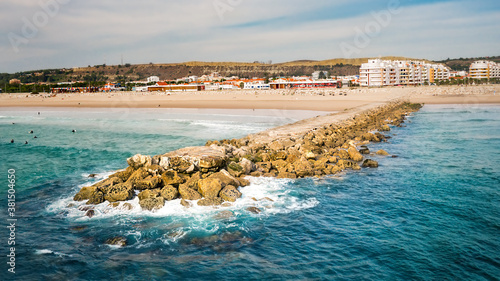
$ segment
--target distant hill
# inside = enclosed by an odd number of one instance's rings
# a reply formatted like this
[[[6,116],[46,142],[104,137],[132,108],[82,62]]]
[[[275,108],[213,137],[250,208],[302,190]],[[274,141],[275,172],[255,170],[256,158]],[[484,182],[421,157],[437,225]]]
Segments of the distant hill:
[[[438,63],[442,63],[446,65],[452,69],[452,70],[459,71],[464,70],[469,71],[470,64],[474,62],[474,61],[481,60],[494,61],[492,62],[500,63],[500,56],[496,56],[492,57],[487,57],[469,58],[449,59],[441,61],[437,61]]]
[[[0,85],[7,84],[10,79],[20,79],[22,83],[47,82],[54,83],[58,82],[79,81],[92,82],[119,81],[123,82],[143,80],[152,75],[159,76],[161,80],[172,80],[187,76],[200,76],[214,72],[218,72],[223,76],[238,76],[244,78],[311,75],[315,70],[327,71],[332,75],[354,75],[359,74],[359,66],[370,58],[356,58],[354,59],[334,59],[318,61],[310,60],[300,60],[288,62],[271,64],[257,62],[253,63],[237,62],[202,62],[196,61],[181,63],[155,63],[131,65],[102,65],[65,69],[52,69],[33,71],[29,71],[11,74],[0,74]],[[500,62],[500,57],[450,59],[439,62],[445,64],[454,70],[468,69],[472,62],[479,59],[485,59]],[[388,60],[426,60],[401,57],[379,57]]]

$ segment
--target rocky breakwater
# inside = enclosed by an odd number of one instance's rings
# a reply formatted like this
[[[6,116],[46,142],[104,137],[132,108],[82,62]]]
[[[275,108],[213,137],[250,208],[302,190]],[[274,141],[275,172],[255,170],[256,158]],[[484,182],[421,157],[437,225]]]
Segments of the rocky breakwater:
[[[129,166],[125,170],[114,173],[106,179],[91,186],[82,188],[74,197],[75,202],[87,200],[86,204],[93,205],[107,201],[114,206],[118,206],[120,201],[128,201],[137,196],[141,207],[146,210],[162,209],[166,201],[181,199],[179,203],[186,207],[191,207],[194,201],[201,206],[228,206],[242,196],[238,188],[249,184],[244,176],[290,178],[299,178],[331,175],[347,169],[377,168],[378,164],[375,160],[364,158],[371,153],[366,146],[369,142],[380,142],[388,138],[382,133],[391,130],[391,126],[401,126],[407,115],[420,109],[422,105],[403,102],[395,102],[367,110],[353,116],[349,113],[349,117],[333,123],[310,128],[317,123],[306,122],[307,126],[287,125],[281,133],[277,130],[248,136],[241,139],[210,141],[204,147],[190,147],[160,155],[153,156],[135,155],[127,160]]]

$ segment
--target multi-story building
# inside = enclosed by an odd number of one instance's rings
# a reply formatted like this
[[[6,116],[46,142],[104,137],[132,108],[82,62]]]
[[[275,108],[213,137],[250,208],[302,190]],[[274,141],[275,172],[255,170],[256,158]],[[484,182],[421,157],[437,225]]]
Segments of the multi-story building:
[[[360,76],[359,80],[361,86],[380,87],[378,86],[412,85],[417,85],[426,83],[433,83],[439,80],[447,80],[450,76],[450,70],[442,64],[432,64],[421,61],[391,61],[387,60],[373,59],[362,65],[360,69]]]
[[[159,82],[160,80],[158,76],[151,76],[147,78],[147,83],[155,82]]]
[[[494,63],[496,62],[486,61],[476,61],[470,65],[470,77],[474,79],[481,79],[500,78],[500,64]]]

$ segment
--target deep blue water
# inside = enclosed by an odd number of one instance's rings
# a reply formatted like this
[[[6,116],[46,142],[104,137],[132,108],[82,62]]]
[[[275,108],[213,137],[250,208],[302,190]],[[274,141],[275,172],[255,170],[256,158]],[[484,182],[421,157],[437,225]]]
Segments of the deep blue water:
[[[252,184],[242,189],[244,197],[231,208],[216,210],[194,208],[186,210],[175,200],[156,213],[142,212],[132,200],[132,211],[112,209],[104,203],[97,207],[97,215],[89,219],[76,207],[68,207],[75,192],[83,186],[103,178],[114,170],[125,167],[125,159],[136,153],[157,154],[185,146],[204,144],[206,140],[238,137],[292,121],[290,117],[278,112],[242,115],[214,114],[206,112],[149,111],[133,110],[43,111],[40,116],[31,111],[0,109],[0,172],[4,175],[0,193],[1,225],[7,225],[7,170],[16,169],[16,275],[7,272],[8,231],[2,226],[0,280],[218,280],[461,280],[500,280],[500,106],[427,106],[410,118],[407,127],[392,129],[390,142],[369,145],[372,152],[382,148],[399,158],[369,156],[381,163],[379,168],[346,173],[329,178],[292,180],[252,179]],[[116,236],[127,237],[128,247],[114,248],[104,245],[105,240]],[[228,219],[216,218],[222,210],[231,210],[235,216]],[[258,216],[245,210],[248,206],[256,206],[264,210]],[[89,173],[99,173],[98,179],[87,179]],[[267,197],[274,201],[254,201],[252,197],[259,199]]]

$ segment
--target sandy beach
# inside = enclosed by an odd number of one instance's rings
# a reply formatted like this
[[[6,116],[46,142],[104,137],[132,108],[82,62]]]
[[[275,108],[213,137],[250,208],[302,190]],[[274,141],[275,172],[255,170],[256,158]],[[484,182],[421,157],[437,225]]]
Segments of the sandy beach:
[[[394,100],[407,100],[413,102],[429,104],[493,104],[500,103],[500,85],[484,85],[463,87],[455,86],[405,87],[337,89],[289,90],[271,90],[265,91],[245,90],[159,93],[124,92],[102,93],[62,94],[52,97],[47,94],[34,95],[26,94],[0,94],[0,107],[71,107],[94,108],[198,108],[237,109],[266,109],[332,111],[342,111],[346,109],[365,106],[374,103],[383,103]]]

